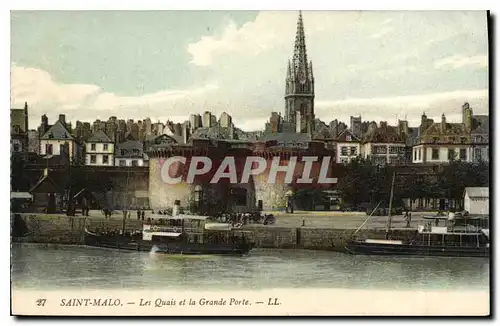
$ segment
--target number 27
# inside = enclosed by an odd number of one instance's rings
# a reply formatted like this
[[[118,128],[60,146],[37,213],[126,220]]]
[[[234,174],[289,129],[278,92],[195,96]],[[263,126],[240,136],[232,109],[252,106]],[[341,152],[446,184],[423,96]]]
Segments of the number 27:
[[[46,299],[38,299],[36,300],[37,306],[44,306],[46,302]]]

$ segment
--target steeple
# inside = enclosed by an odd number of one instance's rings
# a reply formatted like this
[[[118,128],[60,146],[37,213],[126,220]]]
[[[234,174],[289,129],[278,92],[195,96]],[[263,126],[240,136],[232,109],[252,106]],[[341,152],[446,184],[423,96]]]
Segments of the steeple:
[[[294,64],[295,72],[301,77],[308,77],[307,57],[305,41],[304,25],[303,24],[302,13],[303,12],[299,11],[299,16],[297,24],[297,28],[295,41],[293,62]]]
[[[299,11],[293,56],[292,60],[288,62],[286,81],[285,98],[286,105],[285,110],[285,121],[289,123],[289,129],[298,132],[303,132],[312,133],[314,129],[314,79],[312,69],[312,60],[308,63],[306,50],[304,26],[302,12]]]

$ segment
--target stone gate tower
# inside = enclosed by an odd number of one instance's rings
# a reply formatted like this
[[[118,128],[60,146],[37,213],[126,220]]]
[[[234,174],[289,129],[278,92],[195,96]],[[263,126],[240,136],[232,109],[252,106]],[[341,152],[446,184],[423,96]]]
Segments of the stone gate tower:
[[[314,130],[314,121],[315,117],[314,112],[314,82],[312,61],[308,63],[307,59],[303,21],[301,12],[299,12],[295,42],[293,59],[288,61],[285,96],[285,119],[293,129],[293,131],[300,133],[312,133]]]

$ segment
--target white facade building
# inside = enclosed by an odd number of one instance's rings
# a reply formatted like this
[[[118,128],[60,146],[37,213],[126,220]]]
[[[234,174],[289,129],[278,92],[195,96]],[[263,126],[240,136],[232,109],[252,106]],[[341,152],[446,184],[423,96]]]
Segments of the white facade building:
[[[78,151],[78,145],[74,139],[66,128],[61,121],[58,120],[55,124],[51,126],[47,132],[40,138],[40,155],[44,156],[55,155],[60,155],[63,153],[63,149],[66,145],[68,148],[69,158],[70,162],[76,158]]]
[[[470,148],[470,145],[466,144],[420,144],[413,147],[412,158],[412,163],[444,163],[449,162],[450,158],[458,159],[469,162],[472,160]]]
[[[470,213],[468,214],[475,215],[485,215],[489,214],[489,187],[466,187],[464,193],[464,209]]]
[[[360,139],[354,135],[351,130],[345,130],[337,137],[336,144],[336,162],[346,164],[353,160],[355,158],[361,156],[361,146]]]
[[[103,131],[99,130],[93,134],[93,136],[86,141],[85,146],[85,165],[94,166],[114,166],[114,143]]]

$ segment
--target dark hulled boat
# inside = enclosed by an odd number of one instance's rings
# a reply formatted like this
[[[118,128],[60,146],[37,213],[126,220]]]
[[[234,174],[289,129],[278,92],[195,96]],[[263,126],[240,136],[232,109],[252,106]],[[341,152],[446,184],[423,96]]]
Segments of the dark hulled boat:
[[[211,223],[206,216],[182,215],[174,216],[156,215],[151,219],[152,223],[143,224],[143,229],[139,232],[119,232],[122,234],[85,230],[85,244],[89,246],[118,249],[122,250],[149,251],[160,253],[188,255],[244,255],[250,252],[253,245],[250,241],[249,232],[225,223]]]
[[[421,256],[477,257],[490,257],[489,234],[489,226],[484,228],[484,218],[476,218],[466,215],[451,213],[446,217],[437,216],[431,217],[423,217],[430,221],[425,225],[419,225],[414,235],[408,240],[404,240],[390,239],[391,235],[391,229],[392,201],[396,174],[394,171],[392,181],[388,218],[388,223],[386,233],[386,239],[349,239],[344,247],[349,254],[380,255]],[[377,209],[380,203],[375,208],[367,219],[354,233],[355,234],[364,225]],[[444,226],[439,226],[439,220],[444,220]]]
[[[348,252],[352,254],[377,255],[432,256],[467,257],[489,257],[490,253],[489,240],[489,229],[482,228],[473,224],[468,224],[472,218],[462,219],[445,219],[445,226],[433,225],[432,221],[425,225],[419,225],[415,235],[410,240],[406,241],[402,240],[380,239],[357,239],[348,241],[345,247]],[[440,220],[443,218],[435,217],[427,217],[427,219]]]

